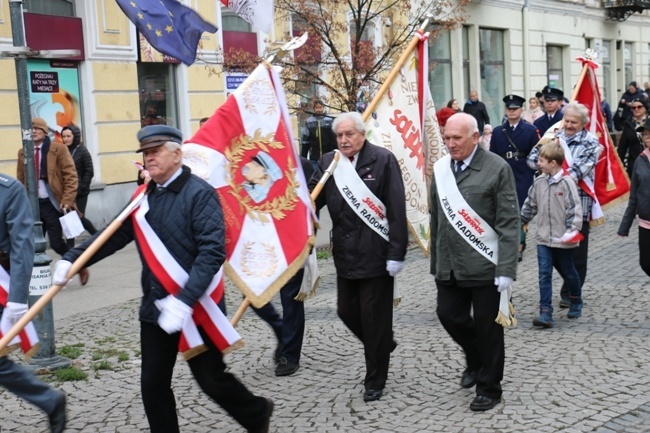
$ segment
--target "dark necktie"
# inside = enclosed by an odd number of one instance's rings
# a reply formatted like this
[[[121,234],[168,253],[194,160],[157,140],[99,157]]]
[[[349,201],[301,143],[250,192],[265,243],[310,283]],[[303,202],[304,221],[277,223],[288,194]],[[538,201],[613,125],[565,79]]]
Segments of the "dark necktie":
[[[455,166],[455,171],[454,173],[456,178],[458,178],[462,172],[463,171],[462,169],[464,164],[463,161],[456,161]]]
[[[354,160],[354,156],[350,156],[349,158],[350,162],[353,162]]]
[[[35,176],[37,180],[40,179],[40,147],[35,147],[34,150],[35,152],[34,156]]]

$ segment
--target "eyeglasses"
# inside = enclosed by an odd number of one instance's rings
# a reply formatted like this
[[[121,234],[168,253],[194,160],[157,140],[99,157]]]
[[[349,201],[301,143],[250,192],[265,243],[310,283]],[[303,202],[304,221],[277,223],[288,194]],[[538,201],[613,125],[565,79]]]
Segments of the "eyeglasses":
[[[646,108],[642,105],[635,105],[630,107],[632,108],[631,109],[635,110],[637,109]]]

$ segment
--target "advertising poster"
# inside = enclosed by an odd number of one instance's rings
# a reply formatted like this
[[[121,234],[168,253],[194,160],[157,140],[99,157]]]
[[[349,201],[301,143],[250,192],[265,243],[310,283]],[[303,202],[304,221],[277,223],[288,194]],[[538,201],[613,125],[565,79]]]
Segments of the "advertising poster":
[[[77,65],[75,61],[49,60],[27,60],[29,86],[30,110],[32,118],[39,117],[45,119],[51,132],[50,136],[61,143],[60,134],[63,127],[70,124],[81,125],[81,114],[79,84]]]

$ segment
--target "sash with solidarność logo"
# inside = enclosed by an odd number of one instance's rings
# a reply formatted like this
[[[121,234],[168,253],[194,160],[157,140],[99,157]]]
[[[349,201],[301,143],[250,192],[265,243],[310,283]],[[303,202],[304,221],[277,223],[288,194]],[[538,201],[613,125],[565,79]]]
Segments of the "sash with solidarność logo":
[[[210,283],[208,288],[193,308],[192,320],[188,320],[184,323],[179,344],[179,350],[187,360],[205,350],[204,342],[199,333],[197,326],[201,326],[211,340],[222,353],[226,353],[238,347],[244,346],[240,336],[217,305],[223,296],[223,267],[221,267]],[[169,252],[167,248],[146,220],[145,215],[149,210],[148,199],[146,195],[141,204],[132,214],[135,237],[147,265],[156,278],[170,295],[176,296],[188,282],[189,275]]]
[[[451,155],[446,155],[434,164],[434,173],[437,191],[443,212],[452,226],[465,241],[484,257],[496,265],[498,261],[498,236],[494,229],[477,214],[468,204],[458,188],[455,177],[451,169]]]
[[[38,345],[39,339],[34,324],[30,321],[8,345],[0,352],[0,356],[6,355],[20,346],[27,360],[38,350]],[[10,276],[4,268],[0,266],[0,304],[4,307],[6,307],[10,290]],[[6,334],[12,327],[0,321],[1,326],[0,331],[0,337]]]
[[[333,175],[335,183],[344,200],[363,222],[385,240],[389,242],[389,225],[386,216],[386,206],[372,192],[358,174],[347,157],[343,156],[339,160]]]

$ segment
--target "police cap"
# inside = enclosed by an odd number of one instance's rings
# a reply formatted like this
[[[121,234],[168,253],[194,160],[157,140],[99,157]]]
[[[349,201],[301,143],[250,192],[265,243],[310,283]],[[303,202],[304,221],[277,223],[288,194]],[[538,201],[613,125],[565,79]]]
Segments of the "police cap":
[[[151,125],[145,127],[138,131],[137,138],[140,143],[140,148],[135,152],[141,152],[144,150],[160,146],[169,141],[182,144],[182,135],[181,131],[173,127],[165,125]]]
[[[522,97],[517,95],[512,94],[508,94],[510,95],[507,95],[502,99],[505,104],[506,108],[522,108],[525,102],[525,98]]]
[[[562,90],[551,87],[545,87],[543,91],[544,99],[546,101],[562,100],[564,96],[564,94]]]

